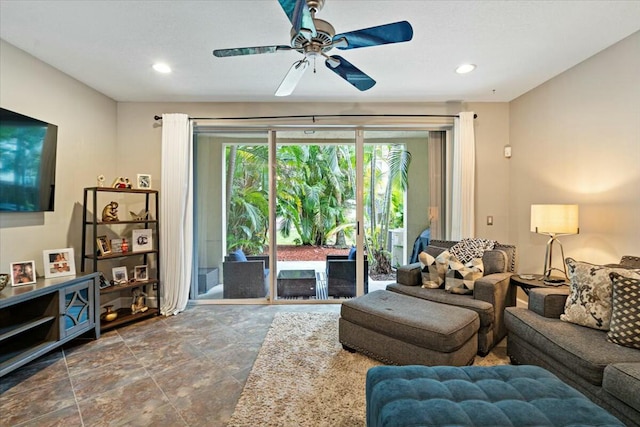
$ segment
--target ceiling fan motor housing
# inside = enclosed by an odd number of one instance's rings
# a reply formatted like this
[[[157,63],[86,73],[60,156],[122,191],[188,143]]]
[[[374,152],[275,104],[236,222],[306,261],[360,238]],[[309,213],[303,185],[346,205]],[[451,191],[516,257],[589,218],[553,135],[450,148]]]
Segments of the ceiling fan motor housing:
[[[301,53],[313,55],[314,54],[318,55],[321,52],[326,52],[332,48],[332,41],[335,34],[334,26],[323,20],[315,18],[313,20],[316,30],[316,36],[309,40],[306,39],[303,34],[296,33],[295,29],[292,28],[291,33],[291,46]]]

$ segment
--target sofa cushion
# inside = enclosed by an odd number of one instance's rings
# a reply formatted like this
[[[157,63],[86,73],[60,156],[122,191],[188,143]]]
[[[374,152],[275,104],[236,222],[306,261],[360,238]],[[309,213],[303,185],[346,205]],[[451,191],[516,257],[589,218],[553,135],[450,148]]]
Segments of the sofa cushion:
[[[449,252],[459,260],[464,263],[468,262],[475,258],[482,258],[484,251],[495,249],[494,248],[497,242],[493,240],[474,238],[464,238],[450,248]]]
[[[247,258],[245,254],[242,249],[237,249],[237,250],[229,254],[228,259],[229,261],[246,262]]]
[[[560,364],[577,376],[597,386],[602,385],[604,367],[611,363],[630,362],[640,362],[640,351],[613,344],[606,339],[606,332],[554,319],[543,317],[525,308],[508,307],[505,311],[505,322],[510,334],[516,335],[548,357],[552,358],[556,364]]]
[[[483,264],[481,258],[475,258],[464,264],[454,256],[452,256],[449,261],[449,267],[446,274],[445,283],[445,291],[456,294],[473,294],[474,284],[476,280],[480,279],[483,275]]]
[[[612,282],[609,274],[613,272],[629,275],[629,277],[640,279],[640,270],[634,270],[622,268],[614,268],[577,261],[571,258],[567,258],[568,274],[570,281],[570,294],[566,301],[564,313],[561,317],[561,320],[596,329],[609,330],[612,310]]]
[[[640,386],[640,363],[615,363],[607,366],[604,371],[603,385],[603,389],[607,392],[636,410],[640,412],[640,394],[638,390]]]
[[[624,276],[617,273],[611,273],[610,275],[613,285],[613,305],[610,327],[607,337],[609,341],[623,346],[640,349],[640,280]]]

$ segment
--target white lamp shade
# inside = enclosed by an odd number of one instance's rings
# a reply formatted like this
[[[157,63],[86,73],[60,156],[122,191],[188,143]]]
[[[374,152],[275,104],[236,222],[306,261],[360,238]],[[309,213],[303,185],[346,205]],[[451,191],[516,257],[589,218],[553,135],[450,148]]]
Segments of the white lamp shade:
[[[577,234],[579,231],[579,214],[578,205],[538,204],[540,205],[531,205],[531,232],[542,234]]]

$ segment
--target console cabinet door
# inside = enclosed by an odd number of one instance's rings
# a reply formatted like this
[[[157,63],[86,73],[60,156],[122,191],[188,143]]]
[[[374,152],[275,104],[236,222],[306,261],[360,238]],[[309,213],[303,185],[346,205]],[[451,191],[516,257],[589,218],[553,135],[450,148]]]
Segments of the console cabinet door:
[[[61,309],[60,334],[62,338],[82,333],[90,329],[95,326],[95,311],[93,281],[87,280],[72,286],[60,289]]]

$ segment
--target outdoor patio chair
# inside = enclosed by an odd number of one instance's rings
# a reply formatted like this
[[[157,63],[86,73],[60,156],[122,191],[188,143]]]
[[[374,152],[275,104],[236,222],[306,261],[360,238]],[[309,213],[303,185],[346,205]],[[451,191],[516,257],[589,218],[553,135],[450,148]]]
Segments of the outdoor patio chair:
[[[268,292],[269,260],[268,255],[260,255],[246,256],[241,249],[225,256],[223,264],[223,298],[228,299],[251,298],[265,298]]]
[[[356,297],[356,268],[355,251],[348,255],[327,255],[326,260],[326,268],[328,295],[335,297]],[[368,262],[366,254],[364,260],[364,284],[365,294],[368,293]]]

